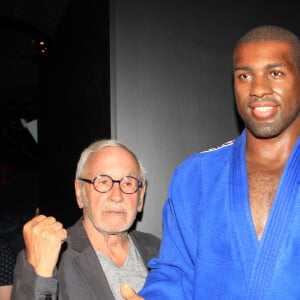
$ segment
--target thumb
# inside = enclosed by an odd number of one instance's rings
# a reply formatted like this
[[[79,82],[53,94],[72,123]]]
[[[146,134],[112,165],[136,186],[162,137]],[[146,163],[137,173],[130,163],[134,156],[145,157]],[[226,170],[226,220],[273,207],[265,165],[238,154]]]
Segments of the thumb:
[[[120,291],[122,296],[124,299],[128,299],[128,300],[132,297],[136,296],[137,295],[133,288],[131,288],[131,286],[127,283],[122,283],[120,287]]]

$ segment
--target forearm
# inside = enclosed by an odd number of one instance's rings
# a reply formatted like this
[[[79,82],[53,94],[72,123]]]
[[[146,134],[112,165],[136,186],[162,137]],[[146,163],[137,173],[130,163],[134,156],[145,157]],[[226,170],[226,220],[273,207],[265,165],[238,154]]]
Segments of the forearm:
[[[57,294],[58,282],[55,276],[51,277],[42,277],[37,275],[33,267],[29,263],[26,258],[25,251],[22,251],[18,256],[14,274],[14,279],[11,300],[45,300],[47,294],[52,295],[52,300],[56,300]]]

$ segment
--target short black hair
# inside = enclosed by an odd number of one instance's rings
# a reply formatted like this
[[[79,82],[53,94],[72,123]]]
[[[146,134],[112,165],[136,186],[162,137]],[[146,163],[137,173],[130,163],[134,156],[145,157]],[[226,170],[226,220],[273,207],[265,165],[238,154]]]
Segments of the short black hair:
[[[279,26],[275,25],[261,25],[250,30],[243,35],[238,41],[235,46],[234,50],[234,54],[233,61],[235,61],[235,54],[236,50],[240,45],[251,42],[268,41],[274,41],[285,42],[291,45],[291,55],[299,74],[300,74],[300,40],[297,35],[289,30]]]

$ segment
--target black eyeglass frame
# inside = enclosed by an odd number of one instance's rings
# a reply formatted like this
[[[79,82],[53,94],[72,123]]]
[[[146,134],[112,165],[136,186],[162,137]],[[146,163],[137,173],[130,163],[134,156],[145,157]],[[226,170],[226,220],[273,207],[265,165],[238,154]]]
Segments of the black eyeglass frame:
[[[76,178],[79,180],[88,183],[92,184],[95,190],[100,193],[106,193],[110,191],[113,187],[114,183],[118,183],[119,185],[120,191],[125,194],[135,194],[143,185],[143,181],[142,181],[137,178],[133,176],[125,176],[123,177],[119,180],[114,180],[111,176],[104,174],[100,174],[91,179],[83,178],[82,177]],[[111,179],[112,183],[110,188],[107,190],[103,192],[96,189],[95,184],[94,184],[97,178],[103,177],[105,176]],[[136,190],[133,192],[129,193],[122,190],[121,183],[121,181],[127,178],[131,178],[136,180],[138,184]]]

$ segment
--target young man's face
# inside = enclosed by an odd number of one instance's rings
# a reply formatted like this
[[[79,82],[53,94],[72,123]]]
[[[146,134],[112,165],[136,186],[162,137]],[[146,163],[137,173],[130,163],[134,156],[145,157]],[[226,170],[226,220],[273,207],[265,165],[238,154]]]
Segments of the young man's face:
[[[275,41],[260,41],[258,42],[250,42],[239,46],[235,51],[234,74],[234,83],[236,102],[238,111],[248,130],[257,137],[262,138],[271,138],[279,135],[287,128],[294,123],[295,119],[300,119],[300,97],[299,76],[291,55],[291,47],[288,43]]]

